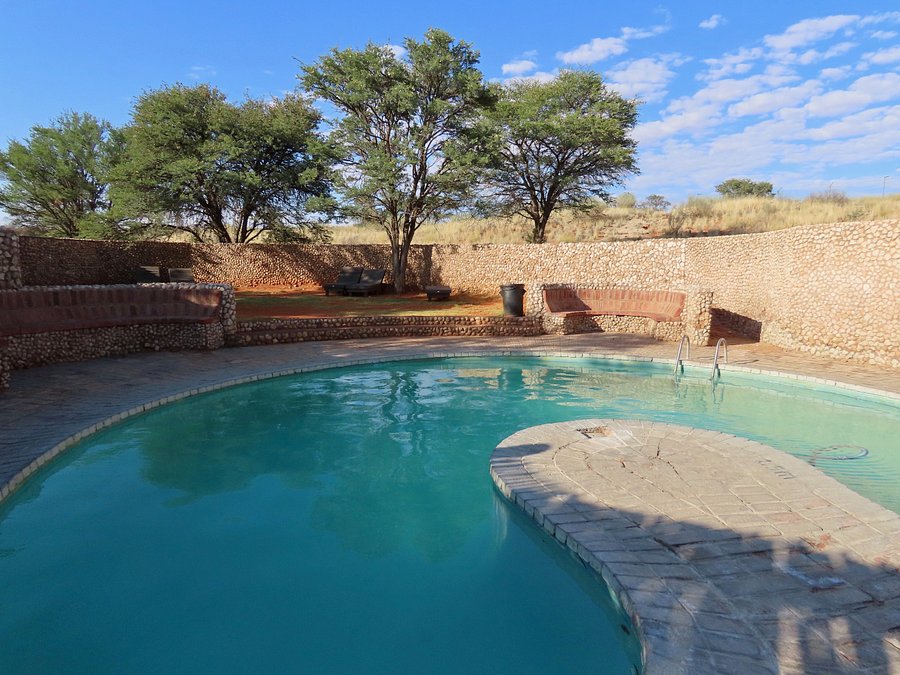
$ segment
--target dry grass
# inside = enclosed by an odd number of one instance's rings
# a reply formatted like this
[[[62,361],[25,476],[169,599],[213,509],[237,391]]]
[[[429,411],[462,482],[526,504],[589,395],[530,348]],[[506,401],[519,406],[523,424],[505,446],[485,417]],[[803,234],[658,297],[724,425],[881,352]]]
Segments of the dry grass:
[[[563,210],[554,214],[546,230],[549,242],[609,241],[668,236],[701,236],[709,234],[734,234],[769,231],[810,224],[891,219],[900,219],[900,194],[881,197],[848,198],[839,193],[821,193],[802,200],[754,198],[729,199],[713,198],[692,198],[667,213],[636,209],[596,206],[585,212]],[[501,219],[456,218],[446,222],[425,224],[416,234],[415,243],[521,243],[527,240],[530,224],[521,218]],[[371,226],[332,227],[334,244],[385,243],[388,238],[379,227]]]

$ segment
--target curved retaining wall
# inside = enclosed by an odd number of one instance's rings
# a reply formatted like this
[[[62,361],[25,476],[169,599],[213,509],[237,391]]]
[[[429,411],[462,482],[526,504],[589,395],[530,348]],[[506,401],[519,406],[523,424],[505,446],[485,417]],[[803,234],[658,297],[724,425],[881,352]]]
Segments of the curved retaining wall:
[[[227,337],[227,345],[240,346],[326,340],[386,337],[416,337],[459,336],[474,337],[483,336],[522,337],[542,335],[543,331],[540,318],[531,317],[411,316],[383,316],[379,317],[353,317],[298,319],[280,319],[243,321],[238,324],[238,331]]]
[[[900,368],[900,220],[797,227],[768,233],[700,238],[538,245],[454,245],[412,246],[407,282],[413,287],[428,283],[449,285],[457,290],[496,294],[499,285],[512,282],[530,284],[587,284],[642,289],[701,288],[712,291],[715,315],[740,332],[752,332],[765,342],[810,354]],[[388,245],[333,246],[248,244],[244,245],[147,242],[106,242],[21,237],[21,282],[30,285],[69,283],[121,283],[132,281],[134,267],[141,264],[193,268],[196,280],[232,283],[237,286],[322,284],[335,278],[341,265],[388,267]],[[15,272],[5,268],[0,256],[0,283],[14,283]],[[0,252],[10,237],[0,232]]]

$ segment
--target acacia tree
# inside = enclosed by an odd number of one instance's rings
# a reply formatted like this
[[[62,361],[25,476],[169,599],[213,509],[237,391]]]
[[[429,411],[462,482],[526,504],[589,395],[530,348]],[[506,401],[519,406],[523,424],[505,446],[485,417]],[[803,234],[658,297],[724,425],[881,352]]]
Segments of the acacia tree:
[[[177,85],[144,94],[136,103],[131,124],[124,129],[125,153],[113,174],[113,194],[121,209],[141,221],[188,232],[199,241],[211,238],[224,243],[252,242],[264,232],[273,232],[279,240],[302,240],[327,238],[325,228],[309,219],[309,213],[326,210],[331,186],[329,165],[333,159],[328,145],[316,132],[321,117],[304,98],[292,95],[268,101],[249,99],[238,105],[230,104],[223,93],[207,85],[191,87]]]
[[[485,189],[487,208],[502,215],[520,214],[532,221],[531,242],[544,243],[547,223],[554,209],[560,206],[579,208],[589,207],[592,199],[609,199],[609,188],[621,183],[624,177],[638,172],[635,162],[635,143],[628,135],[637,121],[637,104],[606,88],[600,76],[594,72],[566,71],[549,82],[520,81],[501,87],[499,102],[485,114],[482,127],[487,166]]]
[[[457,41],[441,30],[430,29],[422,42],[405,39],[405,57],[400,57],[390,48],[370,43],[364,50],[335,49],[314,64],[303,67],[299,78],[305,88],[315,96],[332,104],[339,112],[332,137],[341,151],[339,187],[347,214],[363,222],[377,222],[386,231],[391,246],[394,287],[399,292],[404,291],[408,254],[417,229],[426,221],[436,219],[460,207],[471,193],[475,178],[475,155],[461,139],[477,119],[479,108],[489,100],[489,92],[477,67],[478,54],[467,42]]]
[[[88,236],[112,236],[114,228],[106,216],[109,207],[107,174],[116,152],[117,145],[111,125],[90,115],[73,112],[61,115],[52,126],[33,126],[27,142],[11,141],[6,151],[0,153],[0,205],[12,218],[13,223],[37,234],[71,237]]]
[[[749,197],[774,197],[773,183],[765,181],[755,181],[745,178],[734,178],[723,181],[714,188],[721,196],[726,198]]]

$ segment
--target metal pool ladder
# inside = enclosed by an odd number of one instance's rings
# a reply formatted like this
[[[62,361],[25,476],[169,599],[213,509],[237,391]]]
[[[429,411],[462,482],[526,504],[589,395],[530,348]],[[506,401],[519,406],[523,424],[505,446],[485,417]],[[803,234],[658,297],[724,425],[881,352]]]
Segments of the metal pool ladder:
[[[683,347],[687,344],[687,350],[685,358],[689,359],[691,346],[690,340],[687,335],[683,335],[680,341],[677,352],[675,361],[674,374],[677,375],[684,370],[682,356]]]
[[[714,357],[711,372],[710,380],[714,381],[717,375],[720,375],[720,370],[718,364],[720,349],[720,347],[723,348],[724,363],[728,363],[727,354],[727,343],[725,338],[719,338],[716,344]]]

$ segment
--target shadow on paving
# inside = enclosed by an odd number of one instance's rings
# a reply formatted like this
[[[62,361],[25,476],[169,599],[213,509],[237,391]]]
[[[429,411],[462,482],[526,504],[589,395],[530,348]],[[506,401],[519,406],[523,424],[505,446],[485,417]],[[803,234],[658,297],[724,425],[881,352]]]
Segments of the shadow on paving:
[[[827,533],[815,540],[782,538],[701,525],[656,514],[614,509],[578,496],[554,496],[547,488],[535,491],[533,486],[521,488],[521,496],[547,531],[601,573],[613,589],[622,588],[640,620],[640,631],[648,648],[648,673],[731,673],[742,675],[757,673],[900,673],[900,570],[884,556],[865,561],[832,544]],[[538,443],[505,448],[521,457],[546,451],[550,446]],[[590,522],[579,517],[589,512]]]

